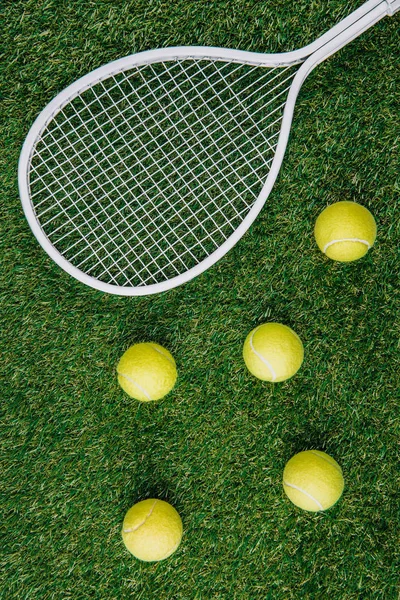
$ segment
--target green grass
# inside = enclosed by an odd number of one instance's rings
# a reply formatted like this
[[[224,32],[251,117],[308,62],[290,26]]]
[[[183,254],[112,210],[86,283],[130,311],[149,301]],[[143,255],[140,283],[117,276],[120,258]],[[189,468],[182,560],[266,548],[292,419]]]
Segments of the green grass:
[[[399,593],[399,316],[399,123],[398,16],[383,21],[316,69],[308,78],[299,97],[292,132],[282,171],[264,210],[245,237],[219,263],[193,281],[171,291],[147,298],[124,298],[103,294],[82,285],[60,270],[39,247],[24,218],[18,196],[16,173],[20,147],[35,116],[56,93],[92,68],[135,51],[175,44],[204,44],[272,52],[293,49],[311,41],[356,7],[356,3],[260,2],[254,0],[94,1],[3,1],[0,17],[5,25],[1,53],[1,267],[0,276],[2,373],[2,567],[0,597],[5,599],[198,600],[398,599]],[[119,530],[126,510],[135,502],[150,496],[168,500],[180,511],[184,525],[184,538],[178,551],[167,561],[156,564],[139,563],[124,550]],[[348,265],[331,262],[317,250],[312,233],[316,216],[328,203],[344,199],[360,201],[374,213],[378,227],[377,244],[364,259]],[[324,449],[342,465],[346,487],[340,503],[324,514],[307,514],[295,508],[284,496],[280,480],[285,463],[295,452],[309,448]],[[241,358],[242,343],[249,330],[267,319],[290,324],[305,342],[305,362],[296,377],[282,384],[267,385],[249,376]],[[140,405],[119,390],[114,367],[131,342],[153,339],[169,348],[176,358],[180,374],[176,388],[163,402]]]

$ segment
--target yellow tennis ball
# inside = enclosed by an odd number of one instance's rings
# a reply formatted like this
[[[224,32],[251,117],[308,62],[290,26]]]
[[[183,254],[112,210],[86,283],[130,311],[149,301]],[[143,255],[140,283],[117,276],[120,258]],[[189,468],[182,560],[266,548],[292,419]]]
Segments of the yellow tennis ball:
[[[256,377],[264,381],[279,382],[286,380],[293,376],[298,370],[303,362],[304,354],[303,345],[298,335],[288,326],[278,323],[271,322],[260,325],[251,331],[246,338],[243,348],[243,357],[248,370]]]
[[[154,499],[147,499],[136,504],[129,509],[124,518],[122,530],[122,538],[127,549],[137,558],[143,561],[160,561],[170,556],[178,547],[181,541],[183,528],[181,519],[175,508],[165,501]]]
[[[315,512],[328,509],[336,503],[342,494],[344,486],[344,482],[341,468],[337,462],[330,456],[324,452],[315,450],[307,450],[299,453],[293,456],[288,462],[285,467],[283,475],[283,485],[285,493],[295,505],[305,510]]]
[[[337,261],[346,262],[354,261],[364,256],[374,243],[376,236],[376,224],[373,215],[363,206],[354,202],[346,201],[337,202],[327,207],[317,218],[314,231],[316,241],[319,248],[324,253],[330,258]]]
[[[170,352],[160,345],[155,343],[139,343],[132,346],[124,353],[119,362],[117,367],[118,381],[123,390],[130,396],[140,401],[147,401],[158,400],[162,398],[171,391],[175,384],[177,377],[176,363]]]

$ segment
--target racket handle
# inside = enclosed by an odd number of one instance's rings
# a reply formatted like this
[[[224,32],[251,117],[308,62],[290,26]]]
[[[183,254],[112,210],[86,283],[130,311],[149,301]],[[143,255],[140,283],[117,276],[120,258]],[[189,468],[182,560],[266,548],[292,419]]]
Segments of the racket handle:
[[[399,9],[400,11],[400,0],[386,0],[387,4],[387,13],[389,16],[393,16]]]

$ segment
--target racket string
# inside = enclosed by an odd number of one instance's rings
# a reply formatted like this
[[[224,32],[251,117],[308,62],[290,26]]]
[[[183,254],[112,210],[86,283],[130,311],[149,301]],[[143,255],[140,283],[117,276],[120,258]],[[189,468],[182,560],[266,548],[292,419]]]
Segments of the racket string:
[[[267,106],[273,102],[275,98],[287,92],[289,87],[288,85],[286,88],[285,88],[271,100],[264,105],[264,107]],[[70,158],[66,158],[66,160],[58,164],[59,167],[63,167],[65,165],[69,165],[70,163]],[[293,74],[292,74],[282,81],[283,84],[291,81],[293,77]],[[108,148],[113,148],[113,141],[109,141],[111,142],[104,149],[104,150],[108,150]],[[235,142],[235,137],[231,140],[226,142],[225,146],[229,146],[231,143]],[[148,148],[145,143],[141,147],[141,151],[144,152],[142,151],[148,150]],[[280,106],[271,113],[264,118],[269,118],[272,114],[281,108],[281,106]],[[92,134],[87,133],[86,136],[81,137],[81,141],[82,141],[86,138],[85,137],[89,136],[93,137]],[[105,174],[110,167],[107,169],[104,169],[104,165],[101,165],[102,161],[100,161],[100,165],[102,168]],[[179,133],[183,134],[188,130],[190,130],[190,126],[188,126],[188,127]],[[128,137],[128,134],[125,134],[122,138],[125,143],[129,143],[129,140],[124,140],[124,137]],[[161,133],[159,136],[155,136],[151,139],[156,142],[157,140],[161,135]],[[179,134],[178,132],[173,138],[170,138],[170,142],[174,141],[175,139]],[[109,158],[110,158],[117,152],[113,151],[109,154]],[[167,118],[168,117],[164,117],[159,123],[161,125]],[[260,101],[256,99],[249,107],[250,109],[256,102]],[[275,75],[269,82],[270,82],[276,79],[279,75]],[[173,153],[177,154],[178,152],[176,148],[173,148]],[[171,130],[171,125],[169,129],[168,127],[164,132],[164,134],[167,133],[170,128]],[[70,184],[74,184],[76,180],[70,180]],[[94,130],[94,133],[97,133],[97,130],[100,129],[100,126]],[[259,112],[263,107],[261,106],[256,112],[255,114]],[[80,189],[79,186],[75,188],[77,192],[81,190]],[[274,91],[280,86],[276,86],[271,90]],[[100,97],[104,96],[108,92],[104,92],[104,93],[100,95]],[[138,111],[135,116],[136,116],[140,115],[141,111]],[[90,107],[90,105],[94,103],[93,102],[89,102],[87,106]],[[58,156],[56,152],[53,156],[54,157]],[[289,69],[289,67],[288,66],[287,68],[282,71],[285,71]],[[144,119],[142,122],[144,125],[146,122]],[[57,144],[57,140],[54,140],[54,144]],[[143,88],[146,84],[144,84],[139,89]],[[214,155],[211,155],[210,158],[214,158]],[[40,204],[40,203],[36,204],[39,208]],[[115,107],[119,106],[116,102]],[[263,78],[260,78],[260,84],[261,82]],[[117,82],[114,87],[118,86]],[[77,110],[73,106],[74,111]],[[102,111],[104,112],[99,114],[101,115],[106,111]],[[144,141],[140,140],[141,144]],[[274,69],[270,69],[274,71],[276,70]],[[100,82],[100,85],[102,85],[102,82]],[[94,94],[94,90],[90,90],[93,92]],[[44,164],[46,164],[46,161],[44,161]],[[42,215],[43,214],[38,215],[41,217]],[[215,130],[211,132],[212,134]],[[136,153],[133,154],[136,156]],[[77,111],[78,113],[79,115],[79,111]],[[65,136],[66,138],[69,136]],[[60,150],[61,154],[62,150]],[[194,90],[196,87],[195,85]],[[143,101],[143,99],[140,100]],[[49,171],[51,171],[50,168]],[[267,72],[268,74],[268,69]],[[85,107],[86,109],[86,104]],[[92,140],[93,143],[93,138]],[[222,147],[221,150],[223,149]]]
[[[188,252],[193,258],[193,253],[191,252],[197,245],[201,245],[199,241],[193,244],[189,247],[185,247],[181,252],[177,258],[181,261],[182,257]],[[150,257],[157,244],[153,244],[155,245],[148,247],[144,247],[145,254],[149,253]],[[185,234],[181,235],[179,241],[183,242],[184,239],[192,233],[194,233],[194,230],[190,230]],[[248,209],[246,206],[238,216],[242,219],[248,213]],[[144,266],[143,269],[136,271],[136,275],[141,275],[142,272],[147,270],[147,266]],[[83,266],[85,261],[76,265],[79,267]],[[171,260],[169,265],[174,266],[174,260]],[[99,273],[99,277],[104,276],[105,272]],[[134,241],[134,237],[127,240],[127,242]],[[136,254],[137,258],[141,258],[141,255]],[[175,269],[178,275],[179,271],[180,273],[179,269]],[[232,225],[232,231],[235,229]],[[161,270],[158,272],[162,273],[163,271]],[[273,161],[270,159],[269,163]],[[81,250],[78,254],[80,254]]]
[[[88,101],[86,100],[81,102],[82,105],[80,110],[84,112],[88,108],[97,104],[102,107],[97,113],[98,117],[106,116],[109,120],[109,107],[102,106],[102,100],[117,88],[120,88],[120,83],[117,78],[112,78],[98,83],[102,86],[103,91],[99,94],[91,87],[89,91],[93,93],[94,98]],[[148,88],[148,82],[145,78],[143,85],[136,88],[131,87],[131,91],[140,97],[143,102],[144,106],[141,110],[135,112],[135,116],[145,125],[147,120],[141,118],[142,112],[148,113],[154,107],[159,107],[159,101],[157,98],[151,103],[147,102],[148,97],[153,93],[150,90],[147,94],[142,94],[142,90]],[[62,137],[66,139],[70,133],[77,134],[80,141],[84,142],[85,138],[90,137],[90,132],[82,136],[79,132],[79,127],[73,126],[71,123],[73,115],[69,117],[64,114],[64,119],[55,125],[54,130],[61,130]],[[172,71],[181,67],[181,61],[177,61],[169,64],[162,63],[165,70],[165,74],[171,75],[174,80],[177,80]],[[210,74],[205,72],[210,64],[215,64],[215,61],[205,62],[205,66],[198,68],[198,72],[204,75],[210,80],[217,74],[221,72],[219,69]],[[122,104],[129,98],[129,94],[123,92],[119,100],[112,102],[115,108]],[[190,93],[205,83],[201,81],[191,87],[190,90],[181,95],[182,99],[187,98]],[[192,61],[185,70],[186,75],[190,78],[190,70],[200,64],[196,61]],[[130,83],[132,75],[123,74],[123,81]],[[231,76],[238,70],[242,68],[242,64],[236,64],[235,69],[231,71]],[[93,134],[100,132],[103,126],[99,124],[98,127],[92,130]],[[277,68],[266,69],[266,76],[270,72],[274,72]],[[237,79],[237,82],[246,77],[247,73],[245,73]],[[134,76],[140,73],[140,67],[134,70]],[[45,141],[48,132],[45,131],[42,137],[42,141]],[[113,83],[108,89],[105,84],[113,80]],[[66,125],[71,124],[71,130],[66,132]],[[223,62],[222,66],[231,66],[230,62]],[[53,157],[57,157],[57,153],[52,153]],[[253,70],[260,69],[257,67],[252,67]],[[52,143],[48,144],[50,150]],[[74,111],[78,110],[74,105]],[[129,106],[124,110],[130,110]],[[160,125],[166,117],[160,121]],[[57,146],[57,142],[52,142]],[[110,142],[109,147],[113,147]],[[264,78],[260,78],[260,82]]]
[[[31,182],[33,204],[44,231],[55,246],[73,265],[102,280],[120,285],[145,285],[168,279],[190,269],[219,247],[232,233],[251,209],[264,182],[274,155],[287,92],[297,69],[290,67],[268,69],[234,63],[196,59],[142,66],[99,82],[84,92],[61,111],[43,132],[32,159]]]
[[[103,169],[103,173],[106,173],[107,171],[107,169],[104,169],[103,165],[101,165],[102,169]],[[213,156],[212,154],[210,158],[213,158],[211,159],[215,160],[214,158],[215,152]],[[42,218],[44,213],[39,214],[40,218]],[[77,190],[75,191],[79,191],[79,187],[75,189]],[[226,145],[229,145],[229,143],[228,141]],[[78,177],[79,179],[79,175],[78,173]],[[84,185],[83,183],[82,186]],[[101,164],[101,161],[100,162]]]

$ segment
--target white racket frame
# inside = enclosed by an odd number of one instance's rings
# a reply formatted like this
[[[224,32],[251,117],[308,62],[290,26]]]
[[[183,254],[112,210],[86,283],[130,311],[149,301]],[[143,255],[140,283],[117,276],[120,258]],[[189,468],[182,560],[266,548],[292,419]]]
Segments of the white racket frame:
[[[300,89],[307,76],[318,64],[357,37],[387,15],[392,16],[400,9],[400,0],[369,0],[360,7],[311,44],[295,51],[275,54],[267,54],[211,47],[175,47],[146,51],[125,57],[107,64],[95,70],[73,83],[56,96],[39,115],[32,126],[22,148],[18,169],[19,191],[24,212],[33,233],[44,250],[61,268],[78,280],[91,287],[105,292],[126,296],[134,295],[139,296],[165,291],[188,281],[208,269],[231,249],[246,232],[261,210],[274,184],[282,163],[288,140],[296,100]],[[85,90],[102,80],[134,67],[154,63],[183,59],[200,58],[240,63],[265,67],[274,67],[301,64],[299,69],[291,85],[283,115],[282,124],[275,155],[267,179],[253,207],[238,227],[222,245],[205,259],[194,267],[175,277],[160,283],[144,286],[124,287],[106,283],[88,275],[75,267],[59,253],[49,240],[38,222],[31,199],[29,179],[30,165],[35,146],[42,132],[52,118],[70,101]]]

